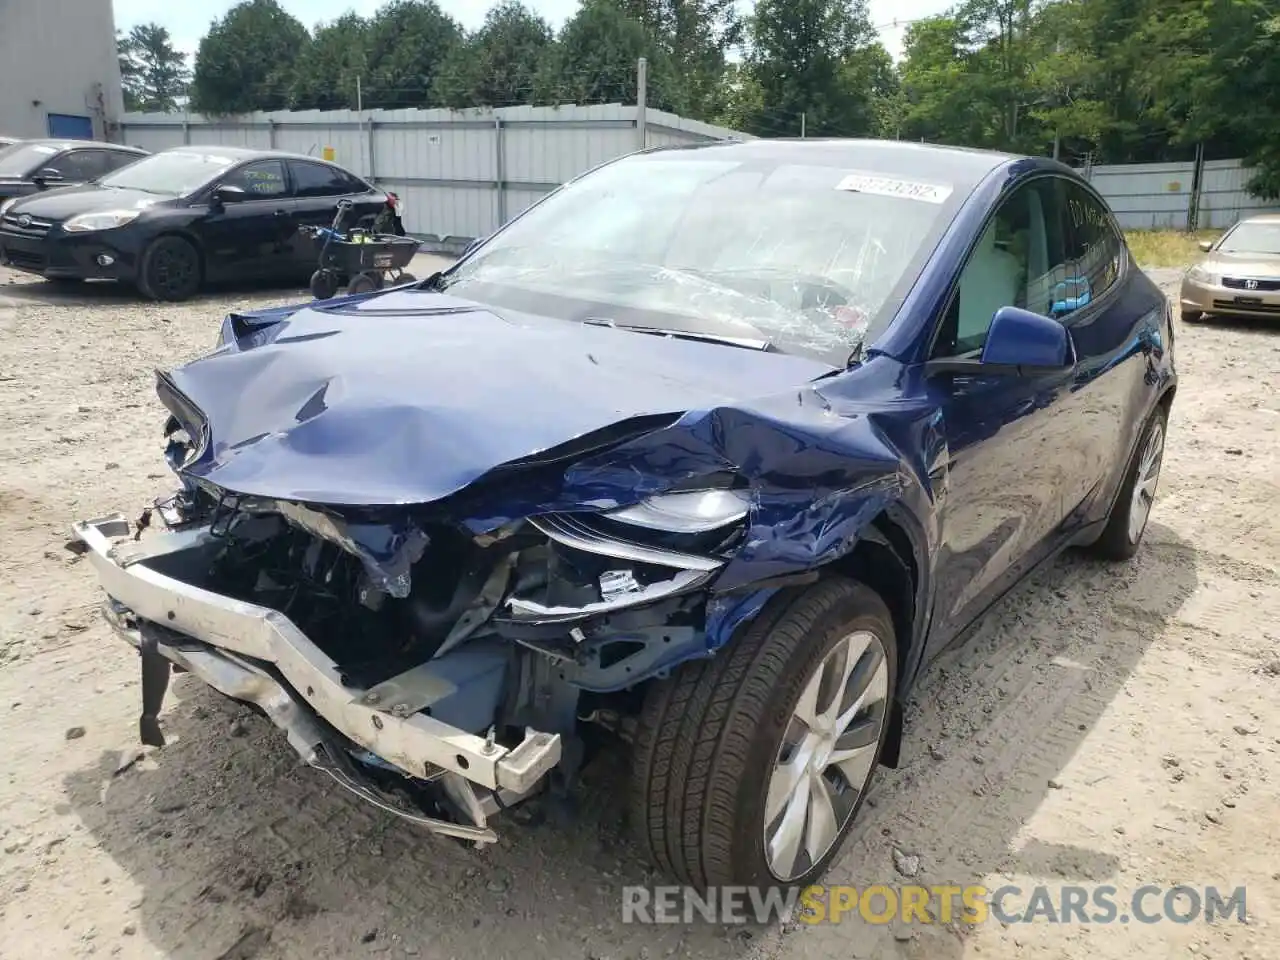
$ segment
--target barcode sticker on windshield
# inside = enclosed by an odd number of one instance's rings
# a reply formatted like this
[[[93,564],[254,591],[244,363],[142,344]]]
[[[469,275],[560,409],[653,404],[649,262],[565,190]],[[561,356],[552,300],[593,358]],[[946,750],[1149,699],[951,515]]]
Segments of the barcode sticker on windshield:
[[[910,181],[863,174],[851,174],[844,177],[836,186],[837,190],[866,193],[876,195],[901,197],[936,204],[942,204],[952,192],[951,186]]]

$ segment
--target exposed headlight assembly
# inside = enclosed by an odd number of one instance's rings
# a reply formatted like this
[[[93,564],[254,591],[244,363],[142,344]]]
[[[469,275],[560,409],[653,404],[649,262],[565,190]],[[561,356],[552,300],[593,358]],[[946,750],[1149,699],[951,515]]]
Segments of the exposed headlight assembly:
[[[64,222],[62,227],[65,232],[88,232],[114,229],[125,225],[133,221],[140,215],[141,210],[119,210],[82,214],[71,218]]]
[[[741,520],[747,515],[750,501],[744,492],[725,489],[669,493],[651,497],[635,505],[607,512],[603,515],[612,520],[650,529],[678,533],[695,534],[713,531]]]

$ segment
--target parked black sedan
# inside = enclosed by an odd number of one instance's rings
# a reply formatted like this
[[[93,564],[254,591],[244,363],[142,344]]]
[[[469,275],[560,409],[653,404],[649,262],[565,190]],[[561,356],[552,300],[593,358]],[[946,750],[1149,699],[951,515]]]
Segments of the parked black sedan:
[[[315,270],[317,247],[297,229],[303,224],[329,224],[341,199],[352,200],[351,225],[371,222],[387,203],[387,195],[341,167],[307,156],[220,146],[189,146],[162,151],[82,187],[19,200],[0,206],[0,263],[49,278],[112,279],[134,284],[147,298],[176,301],[192,296],[206,280],[304,277]]]
[[[147,151],[134,147],[89,140],[41,139],[16,142],[0,150],[0,203],[10,198],[29,196],[47,190],[85,183],[115,171],[148,155]]]

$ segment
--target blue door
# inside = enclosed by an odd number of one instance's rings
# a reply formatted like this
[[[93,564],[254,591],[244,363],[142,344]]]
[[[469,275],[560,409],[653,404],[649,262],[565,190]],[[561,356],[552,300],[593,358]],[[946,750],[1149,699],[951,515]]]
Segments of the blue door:
[[[948,446],[946,502],[942,505],[933,637],[939,646],[954,636],[1054,545],[1065,511],[1066,491],[1075,487],[1083,465],[1071,440],[1080,423],[1060,415],[1064,399],[1071,393],[1073,368],[1023,376],[961,376],[933,385]],[[1062,184],[1057,178],[1043,177],[1017,188],[996,210],[961,273],[957,289],[939,329],[934,354],[937,358],[979,356],[996,309],[1012,304],[1052,317],[1054,285],[1067,273],[1067,232]]]
[[[48,132],[50,137],[72,139],[93,139],[92,117],[50,113],[48,117]]]

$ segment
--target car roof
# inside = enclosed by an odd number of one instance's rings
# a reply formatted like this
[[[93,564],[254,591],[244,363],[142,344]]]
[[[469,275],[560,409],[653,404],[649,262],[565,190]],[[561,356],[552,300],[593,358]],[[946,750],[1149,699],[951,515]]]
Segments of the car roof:
[[[49,138],[45,139],[30,139],[17,141],[25,146],[36,145],[51,147],[58,150],[63,150],[77,148],[90,148],[107,149],[142,154],[148,153],[144,149],[132,146],[102,141],[78,139],[64,139]]]
[[[202,154],[216,154],[240,161],[252,159],[290,159],[321,163],[341,168],[339,164],[317,157],[284,151],[212,144],[197,145],[193,144],[169,148],[165,153],[178,153],[182,152]]]
[[[847,168],[887,176],[943,182],[968,191],[995,169],[1025,158],[1012,154],[986,150],[897,141],[866,139],[760,139],[738,141],[734,140],[655,148],[645,153],[654,154],[684,150],[710,151],[747,161],[788,162]]]

